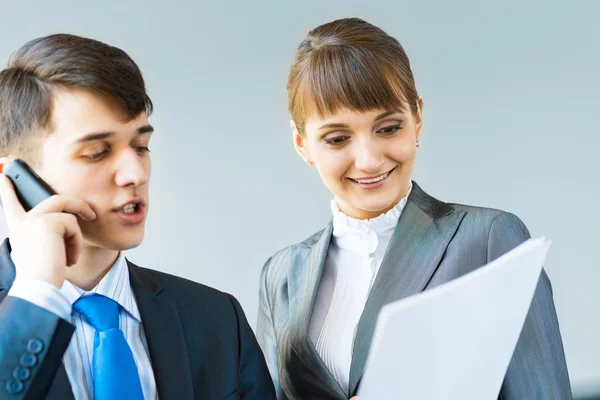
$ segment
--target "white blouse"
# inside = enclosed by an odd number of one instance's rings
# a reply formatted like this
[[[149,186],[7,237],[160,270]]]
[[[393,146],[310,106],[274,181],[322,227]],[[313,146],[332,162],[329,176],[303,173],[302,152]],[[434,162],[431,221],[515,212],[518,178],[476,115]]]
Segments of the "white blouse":
[[[309,328],[309,336],[321,358],[343,390],[348,393],[349,377],[354,341],[358,324],[372,286],[377,274],[390,239],[412,189],[412,182],[407,195],[393,208],[386,213],[370,220],[359,220],[348,217],[338,209],[335,197],[331,202],[333,217],[333,234],[326,258]]]

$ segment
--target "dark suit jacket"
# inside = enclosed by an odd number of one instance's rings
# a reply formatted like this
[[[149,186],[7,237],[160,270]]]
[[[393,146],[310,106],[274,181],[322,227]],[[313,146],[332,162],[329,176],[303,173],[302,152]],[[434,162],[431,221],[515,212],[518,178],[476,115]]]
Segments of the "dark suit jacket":
[[[457,278],[491,261],[527,240],[530,236],[524,224],[514,215],[495,210],[444,203],[426,194],[414,181],[413,188],[393,234],[359,322],[353,349],[350,376],[350,395],[355,395],[361,379],[379,311],[385,304],[420,292]],[[308,335],[308,330],[321,275],[332,233],[332,223],[300,244],[281,250],[268,260],[262,272],[257,337],[265,355],[279,399],[344,399],[348,398],[321,359]],[[502,386],[500,398],[513,400],[552,399],[562,400],[572,398],[563,348],[553,301],[551,285],[546,273],[542,272],[531,306]]]
[[[140,267],[128,262],[131,285],[136,298],[145,332],[159,397],[163,400],[204,399],[275,399],[273,387],[264,358],[240,305],[233,296],[185,279]],[[9,244],[6,240],[0,248],[0,399],[33,399],[44,398],[58,400],[74,399],[62,359],[74,331],[73,325],[51,313],[26,301],[6,295],[15,277],[15,269],[9,255]],[[17,367],[28,369],[30,377],[17,381],[13,375]],[[21,382],[23,390],[13,396],[8,393],[7,383],[17,388]],[[35,365],[23,367],[33,360]]]

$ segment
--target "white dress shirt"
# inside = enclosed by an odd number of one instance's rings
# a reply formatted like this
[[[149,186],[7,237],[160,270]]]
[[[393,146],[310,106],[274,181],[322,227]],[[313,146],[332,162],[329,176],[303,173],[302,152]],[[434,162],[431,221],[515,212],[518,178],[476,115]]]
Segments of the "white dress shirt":
[[[412,188],[412,182],[407,195],[393,208],[386,213],[369,220],[359,220],[351,218],[341,212],[337,206],[336,198],[331,201],[333,217],[333,232],[315,302],[309,328],[309,336],[321,358],[343,390],[348,394],[349,386],[349,377],[354,341],[358,324],[387,247]]]
[[[89,291],[84,291],[66,280],[60,290],[51,284],[41,281],[19,282],[18,275],[8,295],[21,298],[39,306],[55,314],[72,323],[75,327],[75,332],[63,357],[63,362],[74,396],[76,400],[94,400],[93,390],[94,380],[92,363],[95,329],[86,322],[81,315],[72,312],[72,304],[81,297],[95,293],[103,295],[115,301],[120,305],[119,318],[119,324],[132,351],[137,368],[145,400],[154,400],[158,398],[155,381],[146,340],[136,300],[131,288],[127,263],[122,252],[116,262],[95,288]]]

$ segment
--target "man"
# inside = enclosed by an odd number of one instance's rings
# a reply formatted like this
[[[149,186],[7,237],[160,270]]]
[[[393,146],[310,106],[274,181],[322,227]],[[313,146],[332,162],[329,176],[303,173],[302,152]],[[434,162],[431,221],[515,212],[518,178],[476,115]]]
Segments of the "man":
[[[263,356],[238,301],[230,295],[187,280],[137,266],[125,259],[122,252],[141,244],[149,204],[148,190],[151,168],[149,145],[153,130],[147,119],[153,109],[139,68],[123,50],[86,38],[61,34],[32,40],[16,52],[0,75],[0,148],[3,167],[13,158],[23,159],[58,193],[26,213],[19,201],[10,180],[0,173],[0,194],[10,236],[0,247],[0,399],[46,398],[51,399],[275,399],[274,391]]]

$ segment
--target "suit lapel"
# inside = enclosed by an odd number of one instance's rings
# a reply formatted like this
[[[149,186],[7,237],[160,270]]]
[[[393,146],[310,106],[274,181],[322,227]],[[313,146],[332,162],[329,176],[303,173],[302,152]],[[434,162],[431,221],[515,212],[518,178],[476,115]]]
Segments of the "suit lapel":
[[[465,213],[455,211],[453,207],[429,196],[413,182],[413,189],[393,234],[359,322],[354,345],[350,374],[350,394],[355,393],[363,373],[378,314],[383,305],[418,293],[424,290],[438,266],[447,246],[454,235]]]
[[[163,288],[159,281],[142,269],[128,262],[131,285],[138,305],[147,342],[159,398],[168,399],[193,399],[194,397],[188,354],[180,321],[175,304],[162,298],[160,294]]]
[[[162,285],[148,273],[128,261],[131,285],[138,305],[147,342],[158,392],[160,398],[193,399],[194,395],[187,351],[180,322],[175,305],[171,302],[160,297]],[[0,302],[7,293],[15,278],[15,269],[10,256],[10,244],[6,239],[0,247]],[[61,364],[47,395],[47,399],[73,399],[73,395],[64,366]]]
[[[74,396],[72,390],[66,371],[63,364],[61,363],[57,371],[53,381],[45,398],[48,400],[74,400]]]
[[[306,384],[320,386],[322,391],[329,392],[332,398],[346,399],[345,394],[317,352],[309,336],[309,327],[321,277],[334,225],[330,223],[323,231],[311,238],[302,250],[298,252],[292,262],[288,277],[290,302],[290,316],[297,316],[297,322],[290,321],[290,336],[292,350],[299,359],[292,367],[297,371],[292,373],[295,380],[307,380]],[[310,373],[302,372],[307,367]]]

